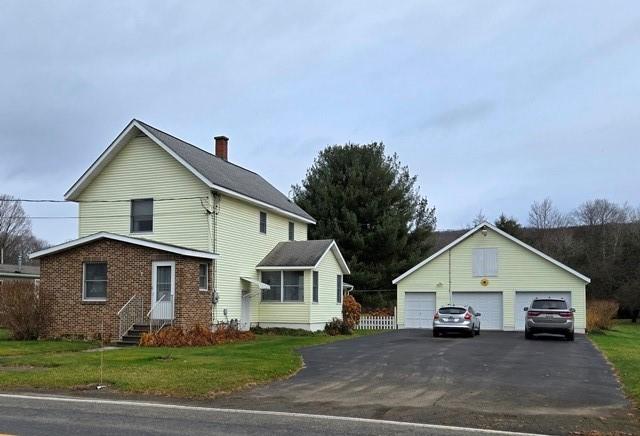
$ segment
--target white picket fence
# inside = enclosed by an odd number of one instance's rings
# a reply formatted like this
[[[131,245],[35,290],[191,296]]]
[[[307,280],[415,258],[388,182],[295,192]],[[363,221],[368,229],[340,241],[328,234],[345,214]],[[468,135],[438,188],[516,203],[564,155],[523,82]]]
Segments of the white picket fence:
[[[396,314],[397,316],[396,308],[394,308],[394,316],[369,316],[365,315],[360,317],[360,320],[357,329],[377,330],[386,329],[397,329]]]

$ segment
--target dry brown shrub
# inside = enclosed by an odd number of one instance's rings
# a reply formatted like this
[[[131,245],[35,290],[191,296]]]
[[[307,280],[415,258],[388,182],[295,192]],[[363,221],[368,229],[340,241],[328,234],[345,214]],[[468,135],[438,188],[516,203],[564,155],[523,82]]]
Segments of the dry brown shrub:
[[[255,334],[251,332],[241,331],[236,328],[226,325],[220,325],[213,331],[203,326],[198,324],[186,331],[180,327],[168,327],[156,332],[143,334],[139,345],[150,347],[154,346],[158,347],[162,346],[171,347],[198,346],[205,346],[252,340],[255,338]]]
[[[31,340],[36,339],[40,336],[44,323],[44,312],[41,301],[39,298],[37,289],[31,281],[16,281],[4,281],[0,290],[0,314],[3,326],[9,329],[10,335],[13,339],[20,340]]]
[[[619,304],[616,300],[589,300],[587,303],[587,331],[604,330],[608,330],[612,328],[614,323],[614,317],[618,314]]]
[[[344,297],[342,307],[343,321],[347,328],[350,330],[356,327],[360,320],[361,310],[361,306],[355,299],[352,295],[347,295],[349,296]]]

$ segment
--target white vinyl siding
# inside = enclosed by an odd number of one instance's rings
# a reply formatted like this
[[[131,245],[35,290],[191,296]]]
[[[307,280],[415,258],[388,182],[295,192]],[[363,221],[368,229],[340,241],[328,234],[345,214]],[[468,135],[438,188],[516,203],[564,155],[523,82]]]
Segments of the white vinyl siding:
[[[449,266],[449,255],[445,252],[397,283],[398,324],[402,327],[405,322],[405,295],[410,292],[432,290],[436,293],[437,307],[451,303],[448,288],[449,276],[453,291],[462,292],[502,292],[503,330],[514,330],[523,308],[513,311],[516,304],[516,292],[530,291],[544,293],[560,291],[570,293],[572,305],[575,309],[576,332],[583,332],[586,324],[585,282],[577,277],[501,235],[489,229],[487,236],[483,236],[480,230],[451,249],[451,262]],[[488,277],[488,283],[481,284],[481,278],[473,275],[473,252],[474,248],[497,248],[497,263],[499,267],[499,274],[494,277]]]
[[[153,232],[144,236],[153,240],[200,250],[210,250],[207,216],[199,198],[208,198],[210,189],[167,153],[146,137],[135,137],[119,151],[112,160],[79,195],[79,237],[85,236],[103,231],[130,236],[139,235],[131,232],[131,204],[129,200],[150,198],[157,199],[177,199],[165,201],[154,201]]]
[[[249,291],[251,323],[267,322],[278,323],[286,322],[297,323],[308,323],[309,311],[300,308],[301,304],[283,304],[261,303],[261,294],[255,285],[248,286],[241,281],[240,277],[248,277],[260,281],[260,272],[256,270],[256,266],[275,246],[279,242],[286,240],[290,218],[271,213],[268,217],[268,232],[264,234],[257,231],[259,213],[260,209],[243,201],[222,195],[219,204],[217,236],[217,251],[222,257],[216,261],[217,276],[215,280],[220,297],[215,314],[219,320],[223,318],[223,310],[227,309],[229,319],[241,318],[241,295],[243,290]],[[307,224],[294,220],[296,234],[299,240],[306,240]],[[309,270],[308,279],[305,274],[305,302],[311,302],[311,274]]]
[[[496,277],[498,274],[498,269],[497,248],[475,248],[473,251],[473,263],[472,268],[474,277]]]

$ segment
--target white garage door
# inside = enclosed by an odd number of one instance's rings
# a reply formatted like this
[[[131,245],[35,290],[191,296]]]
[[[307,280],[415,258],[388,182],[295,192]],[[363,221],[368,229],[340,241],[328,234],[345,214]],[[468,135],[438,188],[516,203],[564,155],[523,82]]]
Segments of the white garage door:
[[[433,317],[435,313],[435,302],[436,300],[435,293],[431,292],[407,292],[405,295],[405,328],[432,328]]]
[[[503,327],[503,305],[501,292],[453,292],[453,298],[454,304],[472,306],[475,311],[481,313],[481,329],[501,330]]]
[[[514,313],[516,330],[520,331],[524,331],[525,327],[525,313],[522,308],[530,306],[531,301],[535,298],[545,298],[549,297],[554,298],[562,298],[566,300],[570,308],[571,304],[571,292],[516,292]]]

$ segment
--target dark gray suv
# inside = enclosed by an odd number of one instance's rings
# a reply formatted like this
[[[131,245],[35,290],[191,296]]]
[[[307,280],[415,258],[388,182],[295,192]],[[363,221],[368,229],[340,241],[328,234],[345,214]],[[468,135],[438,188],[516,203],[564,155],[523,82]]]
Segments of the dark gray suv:
[[[523,309],[526,313],[525,330],[525,339],[532,339],[534,334],[541,333],[562,334],[570,341],[574,341],[574,315],[575,309],[569,308],[567,303],[564,299],[550,298],[537,298],[532,301],[530,306]]]

